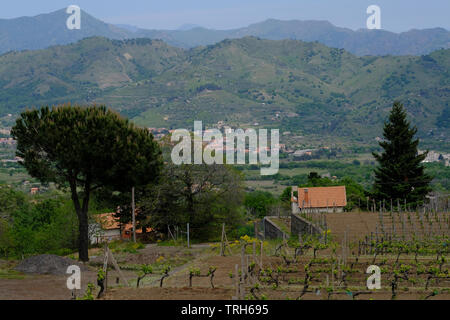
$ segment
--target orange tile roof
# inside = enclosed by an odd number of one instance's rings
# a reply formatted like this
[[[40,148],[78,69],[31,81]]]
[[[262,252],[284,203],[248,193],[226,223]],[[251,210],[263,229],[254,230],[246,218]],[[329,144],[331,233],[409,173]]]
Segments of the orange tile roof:
[[[101,225],[102,229],[107,230],[119,229],[120,225],[119,218],[115,217],[113,213],[102,213],[104,214],[99,214],[95,215],[95,220]],[[132,223],[128,223],[123,225],[122,231],[124,232],[128,231],[132,231]],[[153,228],[151,228],[146,227],[146,232],[151,232]],[[142,229],[138,229],[137,228],[136,233],[142,233]]]
[[[120,227],[119,219],[113,215],[115,214],[113,213],[101,213],[103,214],[99,214],[95,215],[95,220],[101,225],[102,229],[109,230],[115,229],[119,229]]]
[[[337,207],[343,207],[347,205],[346,192],[345,186],[334,186],[332,187],[298,187],[298,205],[301,209],[302,207],[309,208],[323,208],[336,206]]]

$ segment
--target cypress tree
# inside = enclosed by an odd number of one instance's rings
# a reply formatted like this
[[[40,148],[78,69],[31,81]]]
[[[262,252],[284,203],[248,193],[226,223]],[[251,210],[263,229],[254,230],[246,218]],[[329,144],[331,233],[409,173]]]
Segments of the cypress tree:
[[[382,154],[372,153],[379,165],[375,169],[374,197],[379,200],[387,199],[401,199],[400,204],[406,199],[407,203],[414,207],[423,203],[427,194],[431,191],[430,184],[432,177],[425,173],[422,161],[426,158],[428,151],[418,155],[418,149],[419,139],[413,138],[417,132],[417,127],[412,127],[407,119],[407,115],[402,103],[395,101],[389,117],[389,121],[385,122],[383,134],[384,138],[379,144],[383,149]]]

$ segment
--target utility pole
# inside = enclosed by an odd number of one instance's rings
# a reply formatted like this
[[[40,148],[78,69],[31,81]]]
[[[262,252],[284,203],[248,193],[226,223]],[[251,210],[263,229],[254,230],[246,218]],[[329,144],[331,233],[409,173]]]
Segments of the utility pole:
[[[189,230],[190,232],[189,227],[189,223],[187,223],[187,245],[189,249],[190,247],[190,239],[189,236],[190,238]]]
[[[135,189],[136,188],[132,187],[132,201],[131,205],[132,211],[132,220],[133,236],[133,240],[136,244],[136,232],[135,215],[135,200],[134,193]]]

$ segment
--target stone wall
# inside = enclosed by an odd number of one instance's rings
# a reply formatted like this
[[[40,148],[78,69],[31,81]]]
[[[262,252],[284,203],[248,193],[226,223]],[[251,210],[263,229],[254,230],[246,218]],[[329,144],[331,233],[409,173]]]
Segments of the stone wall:
[[[322,236],[323,234],[323,230],[319,227],[307,220],[296,214],[291,214],[291,235],[294,236],[302,235],[307,234],[316,234]]]
[[[265,239],[283,239],[284,235],[287,239],[289,235],[285,235],[285,234],[276,224],[271,221],[269,217],[265,217],[263,221],[264,223],[264,233]]]

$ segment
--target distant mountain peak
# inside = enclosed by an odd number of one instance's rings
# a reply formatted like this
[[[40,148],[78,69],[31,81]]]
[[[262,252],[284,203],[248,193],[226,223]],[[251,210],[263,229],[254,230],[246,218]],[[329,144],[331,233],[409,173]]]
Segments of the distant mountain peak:
[[[161,39],[170,45],[186,49],[198,46],[212,45],[226,39],[232,39],[253,36],[264,39],[274,40],[291,39],[309,42],[319,42],[327,46],[344,49],[356,55],[423,55],[442,48],[450,48],[450,32],[443,28],[434,28],[422,30],[415,29],[401,33],[395,33],[385,30],[373,30],[361,29],[356,31],[346,28],[338,27],[325,20],[280,20],[271,18],[261,22],[252,24],[246,27],[229,30],[212,30],[190,23],[184,24],[176,30],[148,30],[125,24],[114,25],[106,23],[82,11],[82,19],[81,30],[69,30],[64,26],[68,15],[65,8],[54,12],[31,17],[24,17],[13,19],[0,19],[0,53],[11,51],[42,49],[51,46],[72,43],[87,37],[98,36],[114,39],[147,38],[154,39]]]
[[[176,29],[179,31],[188,31],[193,29],[202,28],[200,29],[205,29],[205,28],[199,25],[195,24],[187,23],[182,25],[178,28]]]

